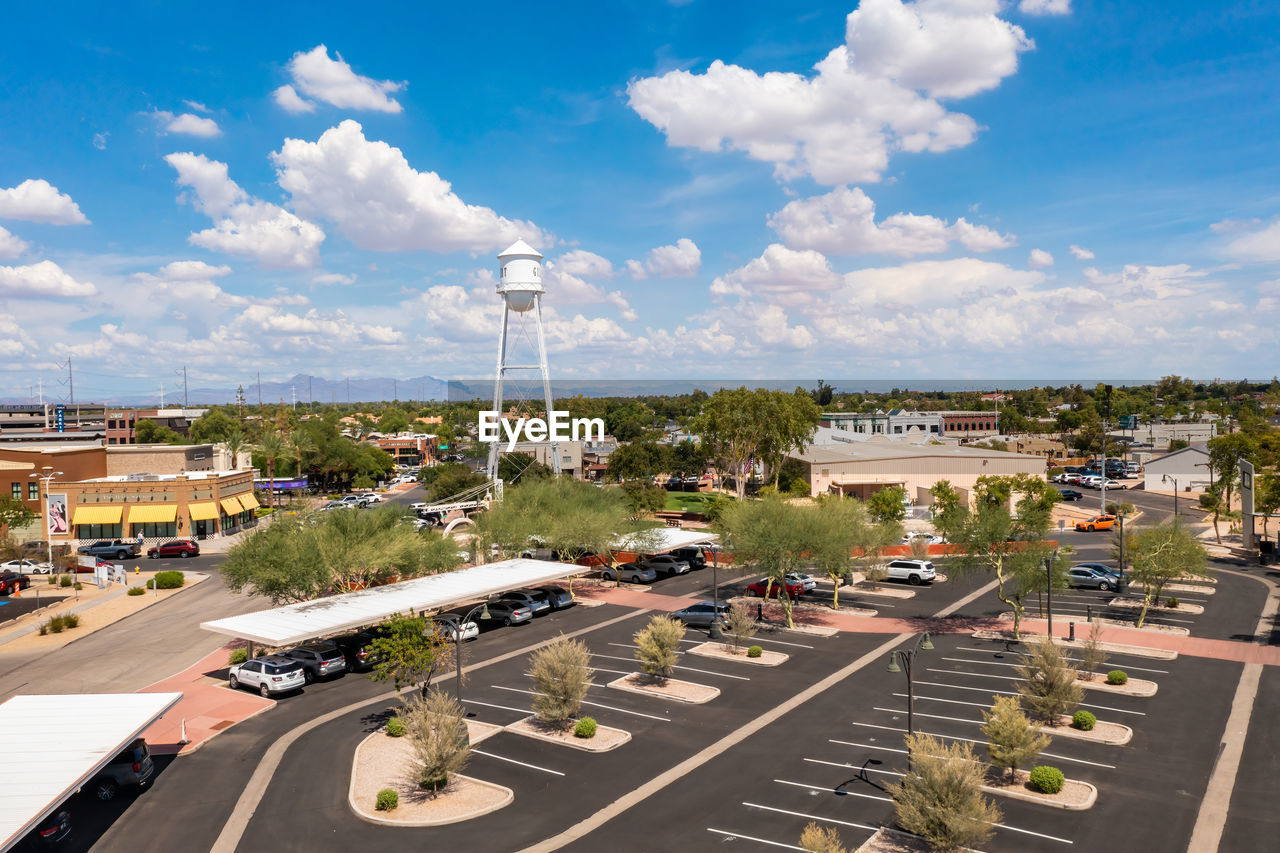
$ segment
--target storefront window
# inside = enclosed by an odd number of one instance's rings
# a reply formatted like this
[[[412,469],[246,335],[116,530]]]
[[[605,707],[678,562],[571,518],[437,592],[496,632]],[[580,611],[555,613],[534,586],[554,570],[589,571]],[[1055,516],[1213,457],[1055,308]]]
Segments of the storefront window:
[[[176,522],[171,522],[131,524],[131,533],[134,538],[140,535],[146,538],[174,538],[177,533],[177,526]]]
[[[33,481],[28,483],[27,498],[30,501],[35,501],[39,499],[39,486],[37,482]]]
[[[121,538],[123,525],[119,523],[114,524],[88,524],[76,525],[76,537],[80,539],[110,539]]]

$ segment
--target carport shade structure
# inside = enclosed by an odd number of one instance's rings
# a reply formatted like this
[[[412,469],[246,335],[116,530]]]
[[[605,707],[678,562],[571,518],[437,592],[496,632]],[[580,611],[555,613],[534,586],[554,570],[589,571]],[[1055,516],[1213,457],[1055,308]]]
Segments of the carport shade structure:
[[[182,698],[182,693],[16,695],[0,705],[0,780],[4,780],[4,790],[0,798],[0,851],[9,850],[113,758]],[[74,725],[49,724],[53,721],[74,720]]]
[[[633,543],[644,540],[640,537],[653,535],[651,531],[645,531],[641,534],[630,534],[617,540],[615,550],[647,554],[662,554],[679,548],[714,542],[718,539],[718,535],[706,531],[690,530],[675,528],[655,528],[658,537],[657,544],[637,547]]]
[[[320,637],[381,622],[392,617],[433,611],[515,589],[547,583],[590,571],[592,568],[573,564],[518,558],[414,579],[202,623],[205,630],[278,648]]]

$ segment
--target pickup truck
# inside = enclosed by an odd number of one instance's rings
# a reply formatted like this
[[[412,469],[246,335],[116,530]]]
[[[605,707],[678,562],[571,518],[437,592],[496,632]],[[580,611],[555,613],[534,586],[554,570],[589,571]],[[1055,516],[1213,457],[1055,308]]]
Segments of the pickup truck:
[[[101,558],[123,560],[141,555],[141,548],[136,541],[116,539],[112,540],[102,540],[77,548],[77,554],[90,555]]]
[[[932,583],[937,575],[932,562],[926,560],[906,559],[892,560],[886,565],[887,577],[892,580],[905,580],[914,586],[923,583]]]

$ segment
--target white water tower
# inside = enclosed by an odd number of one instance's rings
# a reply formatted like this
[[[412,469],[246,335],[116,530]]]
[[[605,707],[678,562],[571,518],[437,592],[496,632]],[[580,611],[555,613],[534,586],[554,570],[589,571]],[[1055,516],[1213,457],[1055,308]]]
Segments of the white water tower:
[[[504,404],[504,378],[511,371],[538,371],[540,375],[545,418],[551,418],[552,402],[541,309],[541,297],[545,291],[542,281],[542,254],[522,240],[518,240],[497,256],[502,266],[497,291],[504,301],[503,319],[500,333],[494,391],[493,410],[501,417]],[[517,343],[526,340],[534,349],[535,341],[528,335],[530,317],[536,337],[536,363],[508,363],[508,351],[514,337]],[[497,481],[499,454],[499,442],[490,444],[487,473],[491,480]],[[552,469],[559,474],[560,468],[558,448],[551,444]]]

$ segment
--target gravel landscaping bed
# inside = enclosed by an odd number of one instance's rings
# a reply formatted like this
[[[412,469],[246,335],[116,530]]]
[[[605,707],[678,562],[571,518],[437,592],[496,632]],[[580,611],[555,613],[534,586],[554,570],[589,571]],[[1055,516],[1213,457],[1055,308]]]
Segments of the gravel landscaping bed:
[[[1105,651],[1159,660],[1176,660],[1178,656],[1178,651],[1130,645],[1126,644],[1105,642],[1100,644]],[[1013,638],[1004,633],[986,630],[978,630],[970,635],[975,639],[998,640],[1009,640]],[[1057,644],[1064,647],[1076,649],[1084,647],[1084,641],[1056,638]]]
[[[853,853],[932,853],[933,848],[921,837],[888,828],[881,828],[869,839],[857,848]],[[981,853],[970,848],[961,848],[955,853]]]
[[[1120,724],[1098,720],[1093,729],[1087,731],[1070,726],[1072,717],[1065,715],[1059,718],[1061,724],[1057,726],[1037,726],[1040,730],[1055,737],[1059,736],[1111,745],[1122,745],[1127,743],[1132,739],[1133,731],[1130,727]]]
[[[1066,780],[1061,791],[1055,794],[1046,794],[1032,788],[1028,785],[1029,771],[1017,770],[1015,781],[1009,783],[1007,774],[1001,773],[998,780],[989,778],[988,783],[982,786],[983,791],[992,794],[1068,810],[1083,810],[1091,808],[1097,800],[1097,789],[1094,785],[1084,782],[1070,779]]]
[[[715,687],[674,679],[668,679],[660,683],[641,673],[633,673],[610,682],[606,685],[610,688],[648,695],[693,704],[700,704],[708,702],[720,695],[720,690]]]
[[[534,715],[507,726],[507,731],[528,737],[551,742],[589,752],[606,752],[617,748],[631,740],[631,732],[597,724],[596,734],[590,738],[580,738],[574,735],[572,722],[567,728],[552,727],[541,723]]]
[[[1129,678],[1125,684],[1111,684],[1107,682],[1104,675],[1098,675],[1095,679],[1089,680],[1078,678],[1076,683],[1087,689],[1105,692],[1138,697],[1147,697],[1154,696],[1159,688],[1156,682],[1143,679]]]
[[[686,650],[690,654],[732,660],[738,662],[762,666],[777,666],[789,659],[789,654],[764,649],[758,658],[749,658],[745,647],[739,651],[735,651],[730,644],[714,641],[710,641]]]
[[[1176,607],[1158,606],[1153,604],[1147,610],[1171,613],[1185,613],[1195,615],[1204,614],[1204,608],[1201,604],[1181,603]],[[1115,598],[1107,603],[1112,607],[1132,609],[1141,609],[1143,602],[1139,600]]]

